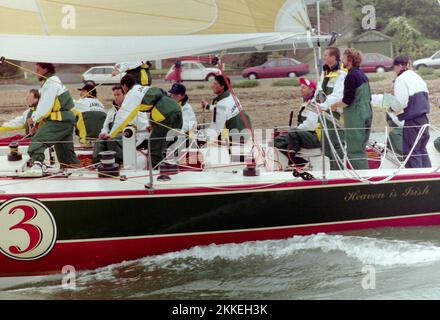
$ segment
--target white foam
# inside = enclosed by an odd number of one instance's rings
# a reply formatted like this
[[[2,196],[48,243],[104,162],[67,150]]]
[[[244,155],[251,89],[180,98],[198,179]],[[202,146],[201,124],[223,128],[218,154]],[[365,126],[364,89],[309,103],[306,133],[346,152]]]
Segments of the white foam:
[[[146,258],[140,261],[141,263],[156,264],[166,267],[170,265],[177,260],[190,258],[205,261],[212,261],[215,259],[238,260],[254,256],[259,256],[277,259],[305,250],[320,250],[326,253],[333,251],[338,251],[342,252],[349,257],[357,260],[364,264],[383,266],[410,265],[431,262],[440,261],[440,248],[429,242],[417,243],[408,241],[390,240],[350,236],[318,234],[316,235],[301,237],[296,237],[285,240],[251,242],[240,244],[216,245],[212,245],[204,247],[197,247],[179,252],[166,254],[159,256]]]

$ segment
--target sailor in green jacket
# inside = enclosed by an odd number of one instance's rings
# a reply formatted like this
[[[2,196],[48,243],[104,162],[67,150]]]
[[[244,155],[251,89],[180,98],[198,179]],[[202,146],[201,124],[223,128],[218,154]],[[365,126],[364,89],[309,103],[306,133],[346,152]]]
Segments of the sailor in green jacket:
[[[107,116],[104,106],[101,102],[97,97],[97,92],[95,84],[92,82],[86,82],[84,86],[80,90],[79,88],[81,98],[75,102],[75,109],[82,113],[76,115],[80,118],[77,122],[77,132],[81,137],[81,130],[85,130],[85,135],[87,139],[96,139],[98,138]],[[84,128],[82,128],[81,117],[84,123]]]
[[[217,75],[213,83],[212,88],[217,97],[209,104],[204,100],[201,101],[202,108],[213,111],[215,115],[209,129],[210,138],[216,140],[218,136],[222,133],[223,129],[227,129],[229,131],[230,139],[237,141],[244,139],[245,141],[249,139],[250,135],[248,131],[252,126],[250,118],[246,112],[241,112],[229,90],[225,79],[223,75]]]
[[[4,123],[0,127],[0,132],[14,131],[24,129],[26,136],[33,136],[36,132],[36,127],[31,128],[28,122],[29,118],[31,117],[37,106],[39,101],[40,95],[39,91],[36,89],[31,89],[28,93],[26,97],[26,102],[29,108],[25,110],[22,115]]]
[[[332,111],[343,108],[344,121],[348,158],[353,169],[365,170],[369,169],[368,160],[365,150],[370,134],[373,114],[371,104],[372,96],[368,78],[359,68],[362,62],[362,56],[356,49],[347,49],[344,53],[343,62],[349,71],[345,81],[344,97],[341,101],[336,103],[331,106]]]
[[[150,70],[152,64],[148,61],[136,61],[134,62],[125,62],[119,63],[115,65],[115,71],[111,74],[114,76],[124,72],[131,75],[135,78],[136,84],[143,86],[152,86],[152,78]]]
[[[333,112],[329,109],[331,105],[341,100],[343,96],[345,79],[348,71],[342,66],[340,54],[340,50],[334,47],[330,47],[325,49],[323,56],[324,64],[324,78],[321,84],[321,88],[326,97],[326,101],[320,105],[321,110],[330,113],[331,111],[333,116],[338,122],[343,122],[342,109],[337,110]],[[335,126],[332,121],[326,119],[325,122],[328,132],[329,139],[323,129],[321,139],[325,150],[325,154],[330,160],[330,170],[338,170],[339,167],[332,151],[330,144],[334,147],[335,151],[340,158],[343,158],[344,151],[344,131]]]
[[[115,160],[119,164],[123,164],[123,141],[122,134],[119,134],[115,139],[110,139],[110,132],[113,127],[116,116],[125,98],[123,89],[120,85],[116,85],[112,89],[114,97],[113,104],[107,115],[106,119],[102,127],[99,137],[99,141],[96,141],[94,145],[93,163],[97,163],[100,162],[100,153],[104,151],[112,151],[116,152]],[[142,143],[148,138],[147,129],[149,125],[147,114],[143,112],[139,112],[130,125],[134,126],[138,130],[143,132],[137,132],[136,139],[136,147],[141,148]]]
[[[139,112],[150,112],[151,133],[150,137],[151,141],[151,150],[150,150],[153,168],[155,168],[164,158],[164,152],[167,147],[174,139],[176,133],[180,132],[183,124],[181,107],[171,98],[167,94],[165,91],[159,88],[136,85],[136,81],[132,75],[126,75],[121,80],[121,85],[126,95],[121,108],[117,113],[112,129],[109,137],[113,139],[121,132],[132,122]],[[172,135],[168,136],[169,132]]]
[[[74,151],[73,136],[73,129],[77,120],[71,109],[74,108],[74,103],[70,93],[55,74],[55,69],[52,63],[37,63],[36,68],[36,73],[40,76],[39,80],[44,82],[40,91],[40,99],[35,111],[28,121],[30,125],[39,125],[39,129],[31,141],[28,152],[32,160],[33,166],[29,171],[29,175],[39,176],[43,174],[45,167],[43,163],[45,159],[45,150],[54,144],[58,160],[62,167],[81,164]]]

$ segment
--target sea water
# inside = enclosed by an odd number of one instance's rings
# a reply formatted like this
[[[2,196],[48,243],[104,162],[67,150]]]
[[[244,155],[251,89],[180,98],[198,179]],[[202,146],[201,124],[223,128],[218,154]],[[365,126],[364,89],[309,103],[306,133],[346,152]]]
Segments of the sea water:
[[[73,286],[61,285],[60,280],[49,280],[0,291],[0,299],[264,299],[440,299],[440,227],[425,228],[375,229],[356,232],[295,237],[283,240],[251,242],[241,244],[213,245],[122,263],[91,271],[77,273]]]

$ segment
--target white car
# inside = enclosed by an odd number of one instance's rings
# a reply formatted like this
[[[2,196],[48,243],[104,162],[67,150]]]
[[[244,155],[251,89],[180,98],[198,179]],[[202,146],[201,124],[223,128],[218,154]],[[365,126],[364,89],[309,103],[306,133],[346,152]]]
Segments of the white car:
[[[93,81],[97,84],[118,84],[126,73],[122,73],[118,75],[113,77],[111,73],[115,70],[114,66],[96,66],[98,67],[93,67],[86,71],[82,76],[84,81]]]
[[[181,63],[182,67],[180,80],[185,81],[214,81],[215,76],[220,73],[219,69],[215,68],[207,68],[201,63],[197,61],[182,61]],[[175,65],[173,65],[168,72],[164,80],[171,81],[176,81],[178,77],[177,76],[175,68]]]
[[[429,58],[421,59],[414,61],[413,65],[415,69],[419,69],[425,67],[436,68],[440,68],[440,50],[433,55],[433,56]]]

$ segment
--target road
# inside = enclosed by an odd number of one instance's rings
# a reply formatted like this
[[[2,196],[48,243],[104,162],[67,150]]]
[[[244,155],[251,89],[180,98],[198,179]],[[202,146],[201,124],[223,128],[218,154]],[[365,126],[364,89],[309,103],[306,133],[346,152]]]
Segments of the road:
[[[34,88],[39,88],[40,84],[37,82],[34,84],[12,84],[0,85],[0,91],[28,91]],[[75,74],[59,74],[60,77],[64,84],[68,85],[70,87],[77,87],[79,88],[83,86],[80,76]],[[245,80],[240,76],[230,76],[231,80],[236,81]],[[153,79],[154,83],[164,83],[167,82],[163,79]],[[183,83],[185,84],[192,83],[188,81]]]

